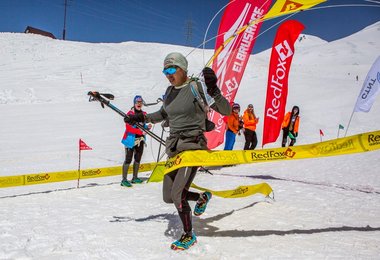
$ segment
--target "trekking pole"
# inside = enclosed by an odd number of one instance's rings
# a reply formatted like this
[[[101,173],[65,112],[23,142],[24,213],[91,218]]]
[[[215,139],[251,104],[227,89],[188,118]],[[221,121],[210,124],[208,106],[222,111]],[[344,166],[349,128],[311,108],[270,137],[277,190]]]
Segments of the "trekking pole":
[[[161,148],[162,144],[160,143],[158,151],[157,160],[157,162],[159,162],[161,155],[160,157],[161,152]],[[163,140],[164,127],[162,126],[161,136],[161,140]]]
[[[109,100],[113,100],[114,96],[111,94],[95,92],[96,91],[91,91],[87,93],[90,97],[89,101],[98,101],[100,102],[102,107],[104,108],[104,104],[105,105],[113,110],[123,117],[128,117],[125,113],[112,104]],[[151,131],[147,129],[144,128],[141,124],[137,123],[136,124],[137,128],[141,129],[140,130],[145,132],[154,139],[161,144],[165,146],[165,141],[157,135]],[[212,173],[208,170],[201,166],[202,169],[205,169],[206,172],[212,175]]]
[[[143,104],[144,106],[148,106],[157,105],[158,103],[164,101],[160,98],[159,98],[155,101],[157,102],[150,103],[146,103],[143,99]]]
[[[102,107],[104,108],[104,105],[110,108],[116,112],[120,115],[124,117],[128,117],[123,111],[119,109],[115,106],[108,100],[107,99],[113,100],[114,98],[113,94],[108,94],[91,91],[87,93],[90,97],[89,101],[98,101],[100,102]],[[157,135],[151,131],[147,129],[143,128],[145,127],[138,123],[136,123],[136,127],[145,132],[154,139],[158,142],[163,145],[165,145],[165,142]]]

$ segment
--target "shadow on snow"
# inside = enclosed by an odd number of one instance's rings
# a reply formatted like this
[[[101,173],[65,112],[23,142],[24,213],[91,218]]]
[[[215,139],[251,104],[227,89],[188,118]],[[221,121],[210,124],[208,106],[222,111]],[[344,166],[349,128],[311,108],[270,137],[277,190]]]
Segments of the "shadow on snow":
[[[215,237],[241,237],[264,236],[276,235],[281,236],[299,234],[313,234],[331,232],[341,232],[354,231],[367,232],[380,231],[380,227],[372,227],[368,225],[363,227],[342,226],[338,227],[332,227],[308,229],[275,230],[222,230],[210,224],[214,222],[218,221],[231,215],[236,211],[238,211],[253,207],[255,205],[260,202],[256,202],[238,210],[234,210],[211,217],[200,219],[193,216],[193,226],[196,231],[196,236]],[[114,216],[110,222],[129,222],[133,221],[137,222],[154,221],[161,222],[168,221],[168,227],[165,231],[165,236],[175,239],[181,235],[182,231],[182,226],[177,213],[175,211],[174,213],[153,215],[143,218],[139,218],[135,219],[130,217]]]

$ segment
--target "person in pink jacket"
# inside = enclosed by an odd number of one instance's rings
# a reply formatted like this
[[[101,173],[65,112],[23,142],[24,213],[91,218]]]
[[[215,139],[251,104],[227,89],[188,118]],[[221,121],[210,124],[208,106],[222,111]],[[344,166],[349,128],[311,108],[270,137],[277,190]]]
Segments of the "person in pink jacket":
[[[121,186],[127,187],[131,187],[133,185],[130,183],[137,184],[142,183],[142,180],[138,176],[138,172],[140,164],[141,159],[143,154],[145,141],[145,133],[136,127],[136,123],[132,124],[126,123],[125,126],[126,126],[124,134],[121,142],[125,145],[125,160],[122,167],[122,177]],[[143,101],[142,97],[138,95],[134,99],[134,105],[131,109],[127,114],[127,116],[133,115],[137,115],[141,113],[145,115],[147,113],[142,111]],[[134,157],[133,170],[133,175],[131,183],[127,180],[128,170],[129,166],[132,161],[132,157]],[[143,126],[147,129],[151,128],[146,125]]]

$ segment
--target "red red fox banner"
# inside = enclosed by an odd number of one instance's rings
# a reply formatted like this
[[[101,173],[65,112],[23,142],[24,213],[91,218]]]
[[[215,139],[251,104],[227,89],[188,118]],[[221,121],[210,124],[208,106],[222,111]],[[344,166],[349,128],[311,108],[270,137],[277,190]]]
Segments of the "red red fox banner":
[[[281,127],[284,116],[288,91],[288,78],[290,67],[294,53],[294,43],[297,39],[300,33],[305,28],[302,24],[294,20],[289,20],[280,25],[275,38],[272,48],[268,77],[266,102],[264,118],[264,124],[262,146],[268,143],[274,142],[277,140]]]
[[[216,73],[218,77],[218,83],[222,93],[230,102],[234,101],[240,82],[260,28],[262,23],[258,23],[250,26],[242,33],[237,35],[233,40],[228,42],[224,48],[214,60],[212,68]],[[238,0],[240,1],[231,0],[225,11],[219,26],[218,35],[216,41],[215,50],[222,46],[228,38],[235,34],[238,29],[254,20],[259,19],[267,13],[271,4],[271,0]],[[212,110],[209,115],[210,120],[214,122],[216,126],[213,131],[206,133],[208,141],[208,148],[213,149],[224,142],[225,124],[223,120],[223,116]]]

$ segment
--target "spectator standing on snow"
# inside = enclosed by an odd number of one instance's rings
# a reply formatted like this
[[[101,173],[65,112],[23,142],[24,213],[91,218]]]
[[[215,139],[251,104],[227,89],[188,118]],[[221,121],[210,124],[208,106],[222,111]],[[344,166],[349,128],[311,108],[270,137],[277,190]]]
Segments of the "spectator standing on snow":
[[[298,132],[300,119],[299,114],[299,108],[298,106],[294,106],[291,111],[287,112],[282,123],[283,136],[282,141],[282,147],[285,147],[287,142],[287,138],[289,137],[291,141],[290,142],[289,146],[293,146],[294,145],[296,141],[296,137],[298,136]]]
[[[247,108],[244,112],[243,117],[244,127],[244,131],[245,141],[244,150],[253,150],[256,148],[258,140],[257,139],[256,130],[256,126],[258,123],[259,119],[260,118],[255,116],[253,105],[249,104]]]
[[[127,187],[131,187],[133,185],[130,183],[137,184],[142,183],[142,179],[138,178],[138,173],[141,159],[143,154],[145,141],[145,134],[141,130],[136,127],[136,123],[125,123],[125,131],[121,142],[125,145],[125,159],[122,168],[122,177],[121,186]],[[136,95],[133,101],[134,105],[131,109],[127,114],[128,116],[137,115],[144,115],[147,113],[142,111],[143,101],[142,96]],[[127,178],[129,166],[132,161],[132,157],[134,157],[133,170],[133,176],[131,182],[128,181]],[[149,130],[151,126],[144,125],[145,128]]]
[[[243,122],[242,119],[239,114],[240,112],[240,105],[237,103],[233,103],[232,108],[232,112],[226,119],[227,127],[225,137],[225,145],[224,150],[233,150],[236,138],[236,134],[240,135],[240,128],[241,130],[243,126]]]

